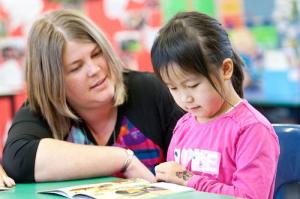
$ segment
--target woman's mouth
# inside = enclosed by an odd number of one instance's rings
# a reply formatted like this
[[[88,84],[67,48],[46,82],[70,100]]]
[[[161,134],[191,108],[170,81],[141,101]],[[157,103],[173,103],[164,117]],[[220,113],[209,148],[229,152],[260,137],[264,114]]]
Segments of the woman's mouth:
[[[89,88],[92,89],[93,89],[103,84],[107,78],[107,76],[106,76],[101,80],[97,81],[94,85]]]

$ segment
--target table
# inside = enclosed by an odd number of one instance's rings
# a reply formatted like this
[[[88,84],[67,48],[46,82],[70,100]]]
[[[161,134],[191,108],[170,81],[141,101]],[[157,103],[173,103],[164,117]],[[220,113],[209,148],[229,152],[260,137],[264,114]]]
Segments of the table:
[[[17,184],[15,188],[5,191],[0,192],[0,199],[13,199],[28,198],[32,199],[36,198],[43,199],[53,199],[58,198],[62,199],[66,197],[64,197],[52,194],[40,194],[36,192],[52,189],[78,185],[83,184],[89,184],[110,181],[116,179],[112,177],[103,177],[99,178],[87,179],[81,180],[77,180],[57,182],[35,183],[21,184]],[[162,196],[161,198],[168,199],[180,199],[184,198],[193,199],[234,199],[234,197],[227,196],[202,192],[192,191],[194,192],[186,192],[177,194],[167,195]]]

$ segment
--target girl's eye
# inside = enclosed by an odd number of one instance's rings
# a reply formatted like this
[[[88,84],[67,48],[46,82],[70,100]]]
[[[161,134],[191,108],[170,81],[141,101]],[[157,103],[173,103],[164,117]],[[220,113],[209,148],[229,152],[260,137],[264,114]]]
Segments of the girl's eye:
[[[177,89],[176,87],[169,87],[170,90],[174,90],[173,91]]]
[[[190,85],[187,85],[188,88],[194,88],[198,86],[200,84],[198,83]]]

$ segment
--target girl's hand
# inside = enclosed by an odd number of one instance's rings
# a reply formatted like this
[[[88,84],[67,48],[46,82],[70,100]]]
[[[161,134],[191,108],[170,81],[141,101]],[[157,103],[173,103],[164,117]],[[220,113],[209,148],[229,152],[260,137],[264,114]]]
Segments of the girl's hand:
[[[13,179],[7,176],[6,172],[4,170],[0,164],[0,187],[11,187],[15,186],[15,183]]]
[[[168,162],[162,163],[155,167],[156,179],[158,181],[163,181],[177,184],[187,186],[187,184],[188,180],[192,177],[192,173],[186,170],[184,167],[177,163],[173,161]]]

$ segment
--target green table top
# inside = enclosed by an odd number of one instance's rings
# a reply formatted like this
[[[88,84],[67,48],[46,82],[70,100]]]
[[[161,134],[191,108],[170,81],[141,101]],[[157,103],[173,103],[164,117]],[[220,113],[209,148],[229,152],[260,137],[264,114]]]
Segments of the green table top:
[[[112,177],[103,177],[99,178],[96,178],[80,180],[65,181],[57,182],[34,183],[22,184],[17,184],[16,187],[9,190],[0,192],[0,199],[15,199],[26,198],[53,199],[58,198],[62,199],[66,197],[53,194],[41,194],[37,192],[53,189],[71,186],[89,184],[104,182],[109,181],[116,179]],[[194,192],[186,192],[175,194],[162,196],[161,198],[168,199],[180,199],[184,198],[193,199],[220,199],[235,199],[232,197],[221,195],[202,192],[192,191]]]

